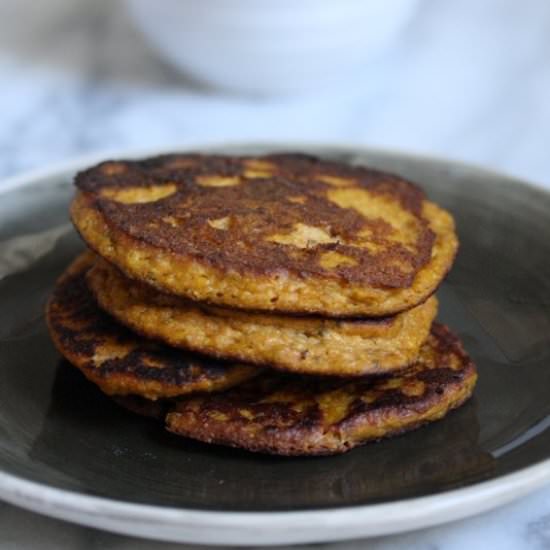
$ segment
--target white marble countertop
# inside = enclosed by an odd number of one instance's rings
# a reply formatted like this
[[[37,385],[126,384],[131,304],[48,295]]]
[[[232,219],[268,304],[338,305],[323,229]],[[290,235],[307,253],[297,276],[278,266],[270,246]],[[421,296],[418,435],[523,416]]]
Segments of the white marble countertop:
[[[414,19],[379,61],[366,67],[363,84],[313,98],[263,100],[225,96],[193,86],[156,56],[130,23],[122,5],[111,0],[43,0],[4,0],[0,5],[0,177],[5,177],[85,153],[129,147],[157,147],[211,141],[265,141],[282,140],[345,143],[393,148],[454,158],[488,166],[550,187],[550,3],[545,0],[470,0],[434,2],[422,1]],[[534,549],[550,548],[550,487],[519,501],[476,518],[404,535],[332,545],[341,549],[364,547],[378,549],[403,548],[452,550],[465,548]],[[154,544],[66,524],[0,504],[0,546],[8,548],[52,548],[154,548]],[[172,548],[159,542],[158,548]]]

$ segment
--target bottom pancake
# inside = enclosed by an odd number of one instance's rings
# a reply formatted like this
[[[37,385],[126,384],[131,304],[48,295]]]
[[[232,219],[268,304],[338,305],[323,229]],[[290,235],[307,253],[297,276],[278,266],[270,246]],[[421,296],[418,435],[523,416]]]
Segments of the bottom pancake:
[[[387,377],[356,379],[338,379],[269,373],[220,394],[191,396],[177,401],[166,417],[166,428],[173,433],[206,442],[239,447],[251,451],[282,455],[321,455],[342,453],[366,442],[400,434],[441,418],[449,411],[459,406],[471,395],[477,379],[476,369],[457,338],[444,325],[434,324],[428,339],[421,349],[418,360],[413,366],[399,374]]]
[[[71,363],[82,371],[88,379],[98,385],[103,392],[109,395],[138,395],[149,399],[166,398],[197,392],[220,391],[256,376],[260,372],[257,367],[211,359],[156,344],[129,331],[100,310],[87,286],[85,276],[95,257],[90,253],[81,256],[75,260],[59,280],[47,308],[47,320],[51,336],[60,353]]]

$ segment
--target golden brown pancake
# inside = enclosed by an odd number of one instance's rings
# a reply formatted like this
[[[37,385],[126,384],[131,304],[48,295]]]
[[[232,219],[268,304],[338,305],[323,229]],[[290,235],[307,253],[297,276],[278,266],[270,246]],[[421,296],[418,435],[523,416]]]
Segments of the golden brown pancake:
[[[342,453],[360,444],[406,432],[426,423],[440,419],[450,410],[459,406],[471,395],[477,378],[475,367],[463,349],[459,340],[444,325],[434,324],[430,337],[422,348],[417,363],[401,374],[392,376],[348,380],[323,377],[311,377],[268,373],[224,393],[189,397],[178,402],[173,412],[168,413],[166,421],[168,431],[205,442],[240,447],[252,451],[284,455],[317,455]]]
[[[437,310],[437,299],[433,297],[423,304],[392,317],[344,320],[315,317],[296,317],[248,312],[210,306],[159,293],[151,287],[128,279],[118,270],[99,259],[87,275],[88,283],[100,306],[132,330],[175,347],[180,347],[213,356],[243,361],[306,374],[352,376],[381,373],[403,368],[415,361],[421,345],[427,338]]]
[[[452,265],[458,244],[451,215],[427,199],[419,188],[400,177],[367,168],[326,161],[304,155],[282,154],[259,157],[229,157],[193,154],[164,156],[140,161],[107,161],[77,175],[76,184],[79,190],[71,206],[72,220],[88,245],[132,278],[143,281],[165,292],[226,307],[276,312],[314,313],[326,316],[385,316],[419,305],[433,293]]]
[[[152,399],[176,396],[198,391],[203,392],[222,390],[258,375],[258,368],[247,365],[231,364],[208,358],[202,358],[182,350],[161,346],[132,333],[100,310],[86,284],[85,275],[95,259],[93,254],[87,253],[78,257],[59,280],[47,308],[47,317],[50,333],[57,348],[66,359],[82,371],[88,379],[98,385],[103,392],[110,395],[137,395]]]

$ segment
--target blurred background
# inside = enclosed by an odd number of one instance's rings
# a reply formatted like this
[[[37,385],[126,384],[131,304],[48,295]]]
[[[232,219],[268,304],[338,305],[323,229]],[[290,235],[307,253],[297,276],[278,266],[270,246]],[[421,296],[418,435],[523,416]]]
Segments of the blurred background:
[[[546,0],[438,0],[388,0],[380,3],[357,0],[129,0],[0,0],[0,178],[82,154],[129,147],[157,147],[231,141],[298,141],[340,143],[398,149],[474,162],[550,186],[550,2]]]

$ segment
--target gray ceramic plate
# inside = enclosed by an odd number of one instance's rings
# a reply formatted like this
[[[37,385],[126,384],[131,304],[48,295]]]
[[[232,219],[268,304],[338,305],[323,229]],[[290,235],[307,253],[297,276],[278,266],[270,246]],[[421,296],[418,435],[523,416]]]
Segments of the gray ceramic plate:
[[[400,531],[430,525],[476,513],[516,497],[550,479],[550,194],[508,178],[453,163],[393,154],[347,149],[286,146],[353,162],[366,162],[404,175],[422,184],[428,194],[455,214],[462,246],[455,267],[440,291],[442,320],[454,327],[479,367],[480,379],[473,399],[442,421],[405,436],[360,448],[340,457],[279,459],[199,444],[165,434],[155,422],[133,416],[119,409],[59,358],[47,335],[42,312],[55,278],[83,246],[68,223],[67,206],[72,193],[70,182],[75,170],[99,159],[88,159],[61,169],[7,182],[0,194],[0,498],[37,511],[106,529],[163,539],[224,544],[267,544],[333,540]],[[259,152],[259,148],[240,148],[240,152]]]

